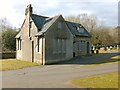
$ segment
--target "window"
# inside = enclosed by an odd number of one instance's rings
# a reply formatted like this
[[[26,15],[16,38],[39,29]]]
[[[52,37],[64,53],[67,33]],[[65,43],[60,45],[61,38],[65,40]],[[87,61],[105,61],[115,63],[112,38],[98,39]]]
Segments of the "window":
[[[82,41],[82,39],[79,43],[79,50],[83,52],[84,50],[85,52],[85,41]]]
[[[30,21],[29,26],[29,36],[31,36],[31,31],[32,25],[32,21]]]
[[[40,45],[39,41],[39,37],[37,40],[37,52],[39,52],[39,43]]]
[[[57,48],[58,45],[58,43],[57,39],[53,39],[53,50],[55,54],[58,50],[58,46]]]
[[[82,41],[80,41],[79,44],[79,50],[82,51]]]
[[[62,27],[62,23],[60,22],[58,22],[58,28],[61,29]]]
[[[66,39],[62,39],[62,49],[61,49],[64,54],[66,51]]]
[[[42,38],[38,38],[37,40],[36,51],[37,52],[42,53]]]
[[[53,42],[53,52],[56,53],[65,53],[66,51],[66,39],[62,39],[58,38],[60,39],[54,39]]]
[[[81,33],[84,33],[84,28],[80,28],[78,31]]]
[[[32,21],[30,21],[29,27],[32,28]]]
[[[19,39],[18,40],[18,50],[21,50],[21,41],[23,40]]]

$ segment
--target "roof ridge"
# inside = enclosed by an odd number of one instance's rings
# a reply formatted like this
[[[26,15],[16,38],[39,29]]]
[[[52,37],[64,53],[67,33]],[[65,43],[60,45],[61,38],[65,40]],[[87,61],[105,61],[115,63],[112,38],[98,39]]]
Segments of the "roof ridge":
[[[49,17],[36,14],[31,14],[39,17],[49,18]]]

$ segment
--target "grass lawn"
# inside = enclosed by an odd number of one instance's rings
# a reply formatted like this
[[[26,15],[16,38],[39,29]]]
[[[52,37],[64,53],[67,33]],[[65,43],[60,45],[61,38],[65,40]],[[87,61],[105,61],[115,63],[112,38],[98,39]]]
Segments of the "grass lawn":
[[[7,70],[13,70],[25,68],[26,67],[36,66],[40,65],[35,63],[24,61],[22,61],[14,59],[2,59],[4,60],[0,60],[0,70],[4,71]]]
[[[88,77],[80,79],[74,80],[71,81],[71,83],[77,87],[84,88],[118,88],[118,72],[114,72],[116,73],[107,74],[96,76]]]

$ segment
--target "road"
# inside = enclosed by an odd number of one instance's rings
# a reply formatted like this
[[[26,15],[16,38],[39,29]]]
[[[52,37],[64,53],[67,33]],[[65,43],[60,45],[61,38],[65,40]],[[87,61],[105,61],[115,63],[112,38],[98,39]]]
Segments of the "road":
[[[3,71],[2,74],[2,87],[5,88],[76,88],[70,82],[70,80],[77,79],[77,78],[81,78],[89,76],[94,76],[102,74],[114,72],[118,71],[118,64],[108,64],[102,65],[88,66],[91,62],[93,63],[97,60],[108,59],[112,57],[113,56],[115,56],[119,53],[109,53],[105,54],[102,54],[93,56],[89,56],[85,57],[77,58],[73,60],[65,62],[62,62],[58,64],[52,65],[38,66],[21,69],[17,70],[7,71]]]

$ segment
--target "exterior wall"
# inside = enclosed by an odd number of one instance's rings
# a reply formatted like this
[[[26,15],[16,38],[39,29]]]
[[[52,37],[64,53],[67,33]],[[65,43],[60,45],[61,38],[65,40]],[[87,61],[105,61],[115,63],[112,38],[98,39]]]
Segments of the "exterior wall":
[[[90,48],[91,47],[90,38],[86,37],[75,37],[75,41],[73,51],[75,52],[75,56],[84,55],[90,54],[90,51],[91,51]],[[82,40],[84,42],[84,46],[83,47],[85,48],[80,47],[83,45],[80,45],[81,43]],[[87,46],[87,42],[89,42],[89,46]],[[88,50],[89,52],[87,52],[87,48]],[[82,50],[81,51],[81,49],[82,49]]]
[[[21,45],[21,50],[19,50],[17,49],[16,52],[16,58],[22,60],[33,62],[42,63],[41,59],[42,55],[42,53],[38,52],[36,52],[37,38],[36,36],[35,38],[35,34],[38,32],[36,27],[32,20],[33,19],[31,19],[29,14],[27,14],[25,20],[25,22],[24,22],[20,32],[21,40],[22,38]],[[18,47],[18,41],[16,38],[16,48],[19,48]],[[32,43],[34,44],[33,47],[35,48],[32,48]],[[31,29],[30,26],[30,22],[32,22],[31,25]],[[32,54],[34,54],[33,56],[32,58]]]
[[[20,32],[20,37],[21,35],[20,39],[22,39],[21,44],[21,50],[18,50],[17,48],[17,57],[15,58],[27,61],[32,61],[31,54],[31,43],[29,35],[29,24],[30,20],[29,15],[28,13],[25,18],[25,22],[24,22]],[[17,46],[16,47],[18,48],[18,41],[16,38],[17,42],[16,40],[17,44],[16,43]]]
[[[37,44],[38,40],[36,37],[34,40],[34,61],[37,63],[43,64],[43,51],[44,45],[43,47],[44,43],[44,38],[40,37],[39,40],[39,52],[37,51],[38,49],[38,42]]]
[[[72,52],[73,54],[73,37],[71,33],[65,23],[62,17],[59,17],[57,21],[49,28],[45,34],[45,61],[46,59],[45,63],[49,64],[50,63],[54,63],[60,61],[67,60],[73,57]],[[58,38],[59,39],[66,39],[66,52],[55,52],[54,49],[54,40]],[[59,28],[58,27],[58,22],[61,22],[62,24],[61,26],[63,27]]]

